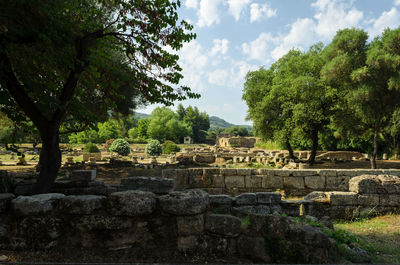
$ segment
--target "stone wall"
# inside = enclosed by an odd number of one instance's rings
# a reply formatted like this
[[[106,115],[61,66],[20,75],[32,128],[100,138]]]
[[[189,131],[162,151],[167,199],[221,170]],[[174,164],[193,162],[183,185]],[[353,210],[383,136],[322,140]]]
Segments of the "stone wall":
[[[166,178],[170,178],[174,180],[176,190],[199,188],[206,190],[211,194],[228,194],[235,195],[247,192],[263,192],[280,190],[288,195],[303,196],[313,191],[349,191],[349,180],[353,177],[366,174],[371,175],[375,175],[388,174],[396,176],[400,176],[400,170],[390,169],[363,170],[359,169],[350,170],[340,169],[300,170],[287,170],[283,169],[279,170],[267,169],[231,169],[209,168],[193,168],[191,169],[168,169],[162,171],[162,177]]]
[[[201,190],[175,191],[165,195],[157,195],[150,192],[130,190],[111,194],[107,196],[89,195],[67,195],[56,193],[16,197],[12,194],[0,194],[0,249],[17,251],[32,250],[40,256],[41,251],[61,252],[68,256],[84,257],[94,252],[101,257],[103,262],[114,256],[118,257],[117,262],[136,261],[161,262],[233,262],[237,263],[256,262],[300,262],[325,263],[332,262],[332,254],[336,247],[335,242],[317,228],[300,223],[288,217],[277,214],[269,215],[248,214],[244,219],[231,214],[227,215],[212,213],[210,203],[214,205],[222,198],[210,198],[208,194]],[[279,194],[258,194],[251,197],[261,205],[267,206],[281,200]],[[241,196],[235,199],[235,203],[243,206],[250,197]]]

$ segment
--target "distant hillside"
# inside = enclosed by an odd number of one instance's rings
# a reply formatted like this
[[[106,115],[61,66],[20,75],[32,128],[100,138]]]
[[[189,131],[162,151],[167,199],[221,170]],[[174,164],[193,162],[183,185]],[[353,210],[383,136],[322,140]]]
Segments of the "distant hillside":
[[[242,126],[248,128],[250,131],[251,127],[252,126],[246,125],[236,125],[228,122],[223,119],[220,118],[215,116],[210,116],[209,121],[210,119],[210,128],[213,129],[218,127],[223,129],[232,127],[233,126]],[[135,112],[135,118],[140,119],[146,118],[149,117],[149,114],[147,114]]]

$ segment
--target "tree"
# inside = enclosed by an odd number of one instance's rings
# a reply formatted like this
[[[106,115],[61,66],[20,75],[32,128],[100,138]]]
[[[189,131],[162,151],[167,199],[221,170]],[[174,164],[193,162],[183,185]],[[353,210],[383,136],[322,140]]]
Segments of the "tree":
[[[370,44],[367,43],[368,35],[363,30],[351,29],[346,29],[338,32],[331,43],[327,48],[326,54],[330,61],[323,69],[323,75],[330,82],[332,86],[336,86],[341,93],[340,107],[338,106],[340,117],[336,116],[335,123],[336,127],[344,134],[360,133],[368,136],[372,138],[372,142],[373,150],[370,156],[371,168],[376,168],[376,159],[378,152],[378,142],[379,136],[390,122],[393,113],[399,105],[400,93],[400,66],[398,62],[400,61],[400,51],[398,47],[398,43],[400,38],[400,28],[394,30],[386,29],[381,36],[376,37]]]
[[[153,103],[158,102],[170,105],[173,101],[199,97],[190,88],[182,86],[176,89],[172,85],[178,84],[182,78],[181,69],[177,62],[178,56],[167,51],[166,47],[176,50],[180,49],[183,43],[193,39],[192,26],[184,21],[178,22],[177,8],[181,5],[179,0],[133,1],[120,0],[110,1],[96,1],[92,0],[74,1],[5,0],[0,2],[1,15],[0,20],[0,111],[4,112],[12,119],[16,120],[22,116],[29,118],[38,129],[42,142],[39,166],[40,174],[34,188],[34,193],[44,193],[49,191],[56,177],[61,164],[61,153],[59,147],[59,128],[68,117],[82,122],[91,123],[107,119],[110,111],[125,113],[144,100]]]
[[[206,138],[207,134],[207,131],[210,127],[209,117],[207,113],[203,112],[199,112],[198,108],[196,107],[188,106],[185,111],[185,115],[183,118],[184,123],[191,127],[192,131],[191,136],[192,134],[194,142],[204,142]]]

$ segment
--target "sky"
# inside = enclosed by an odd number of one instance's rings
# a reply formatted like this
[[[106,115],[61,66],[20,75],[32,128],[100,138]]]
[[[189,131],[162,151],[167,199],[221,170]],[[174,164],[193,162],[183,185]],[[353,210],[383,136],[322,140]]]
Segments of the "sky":
[[[193,25],[197,38],[189,43],[185,43],[182,49],[178,53],[180,57],[179,63],[183,69],[184,80],[180,84],[190,86],[192,91],[202,94],[200,99],[177,102],[173,110],[180,102],[185,106],[195,106],[213,116],[217,116],[235,124],[253,124],[246,119],[248,107],[242,99],[243,86],[247,72],[256,70],[262,67],[268,67],[292,48],[296,48],[304,51],[317,42],[330,43],[337,30],[350,27],[361,28],[368,32],[371,39],[377,36],[386,28],[396,28],[400,26],[400,0],[181,0],[182,4],[178,12],[180,18],[189,22]],[[143,109],[138,109],[137,112],[150,113],[157,105],[150,105]]]

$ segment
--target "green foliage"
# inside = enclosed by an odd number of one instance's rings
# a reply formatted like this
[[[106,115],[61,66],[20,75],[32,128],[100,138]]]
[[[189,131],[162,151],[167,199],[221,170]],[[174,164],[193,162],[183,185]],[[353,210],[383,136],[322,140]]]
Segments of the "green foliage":
[[[164,154],[167,154],[176,153],[180,151],[180,147],[173,142],[171,141],[165,141],[162,145],[162,149]]]
[[[247,127],[241,126],[232,126],[232,127],[224,129],[222,132],[224,134],[231,134],[235,136],[240,136],[244,137],[246,136],[250,136],[250,133]]]
[[[122,156],[127,156],[130,152],[130,146],[128,142],[126,140],[122,139],[115,139],[111,145],[109,149],[109,151],[113,153],[114,152]]]
[[[185,111],[185,115],[183,118],[184,123],[191,128],[192,131],[190,135],[192,136],[195,143],[204,143],[207,135],[207,131],[210,127],[210,123],[208,114],[204,112],[199,112],[198,108],[189,106],[190,107],[187,107]]]
[[[87,143],[84,147],[83,149],[85,153],[96,153],[100,152],[99,148],[95,145],[97,144],[91,143]]]
[[[145,151],[147,155],[152,156],[156,156],[161,155],[163,151],[160,142],[158,140],[152,139],[154,140],[150,140],[146,147]]]

